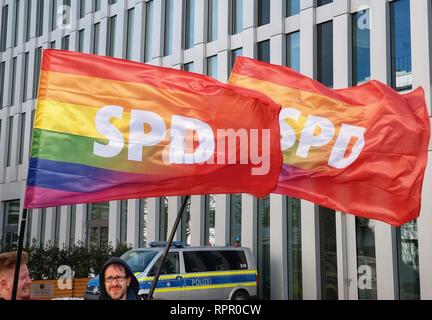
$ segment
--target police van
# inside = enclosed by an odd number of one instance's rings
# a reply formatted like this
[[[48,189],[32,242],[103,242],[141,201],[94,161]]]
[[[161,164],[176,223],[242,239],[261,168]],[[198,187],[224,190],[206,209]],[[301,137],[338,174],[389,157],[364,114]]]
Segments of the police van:
[[[176,241],[171,247],[163,267],[155,290],[153,294],[153,299],[188,300],[221,299],[244,300],[255,298],[257,294],[257,271],[251,250],[245,247],[213,246],[194,247],[184,246]],[[164,250],[166,242],[152,242],[148,248],[131,249],[120,257],[131,267],[140,284],[140,295],[145,298],[149,291]],[[99,277],[97,276],[88,281],[84,299],[91,300],[99,299]]]

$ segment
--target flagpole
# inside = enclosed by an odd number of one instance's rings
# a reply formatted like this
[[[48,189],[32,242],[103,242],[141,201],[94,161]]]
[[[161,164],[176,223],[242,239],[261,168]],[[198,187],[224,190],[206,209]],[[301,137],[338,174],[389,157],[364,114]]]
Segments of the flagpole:
[[[21,258],[23,249],[23,242],[27,217],[27,209],[23,209],[20,227],[18,242],[17,256],[16,261],[14,276],[13,283],[13,288],[12,293],[11,300],[16,300],[17,289],[19,276],[21,262]]]
[[[155,275],[148,295],[147,300],[151,300],[159,278],[162,267],[163,266],[168,254],[169,248],[170,248],[175,234],[184,211],[187,203],[190,198],[189,194],[188,196],[185,196],[180,209],[178,213],[177,217],[171,231],[168,241],[166,245],[163,253],[161,262],[159,263],[158,268]]]

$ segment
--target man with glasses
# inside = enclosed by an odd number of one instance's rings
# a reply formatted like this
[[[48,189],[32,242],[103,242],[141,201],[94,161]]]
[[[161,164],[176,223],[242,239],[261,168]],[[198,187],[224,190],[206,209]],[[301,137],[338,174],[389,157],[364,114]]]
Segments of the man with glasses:
[[[99,300],[141,300],[138,294],[139,290],[139,283],[137,279],[126,262],[116,257],[112,257],[104,265],[100,273],[100,291]]]

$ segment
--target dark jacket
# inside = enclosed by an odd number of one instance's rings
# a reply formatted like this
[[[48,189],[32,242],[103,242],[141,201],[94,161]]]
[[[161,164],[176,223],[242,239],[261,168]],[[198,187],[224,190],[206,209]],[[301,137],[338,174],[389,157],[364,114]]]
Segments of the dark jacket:
[[[108,260],[103,266],[100,272],[100,276],[99,280],[100,284],[100,291],[99,300],[111,300],[111,297],[107,294],[105,286],[105,271],[108,266],[114,263],[121,264],[124,268],[127,276],[131,278],[130,284],[127,290],[127,300],[141,300],[138,294],[139,290],[139,283],[137,279],[131,270],[128,264],[121,259],[117,257],[113,257]]]

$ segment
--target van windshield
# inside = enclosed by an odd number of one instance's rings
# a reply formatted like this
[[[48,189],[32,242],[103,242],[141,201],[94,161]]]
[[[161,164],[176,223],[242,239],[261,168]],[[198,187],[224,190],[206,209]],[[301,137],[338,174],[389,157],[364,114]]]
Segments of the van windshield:
[[[121,256],[121,259],[125,261],[130,267],[133,273],[134,272],[143,272],[148,265],[150,263],[157,253],[157,251],[145,250],[135,251],[137,250],[133,250],[127,252]]]

